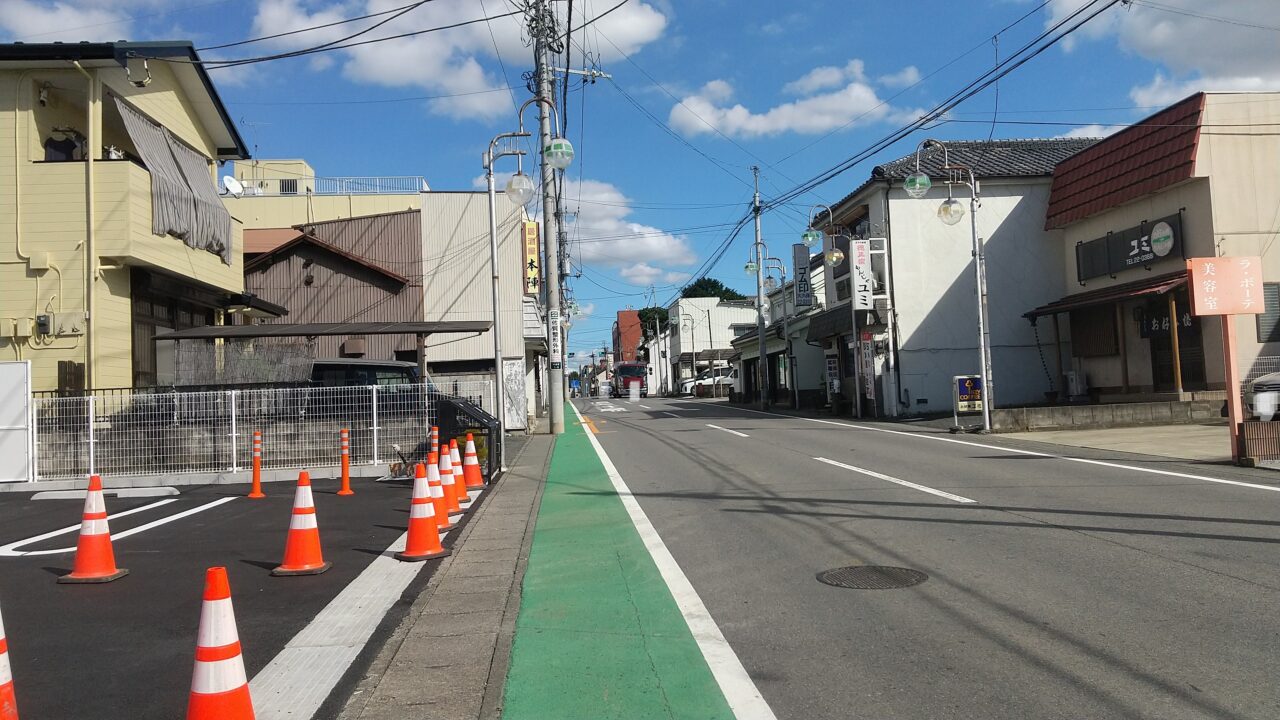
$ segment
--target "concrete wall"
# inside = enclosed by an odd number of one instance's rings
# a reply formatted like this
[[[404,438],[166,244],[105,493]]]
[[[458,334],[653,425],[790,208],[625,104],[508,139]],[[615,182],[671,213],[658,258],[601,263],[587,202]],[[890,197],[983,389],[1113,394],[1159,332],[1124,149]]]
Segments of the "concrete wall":
[[[938,185],[924,199],[911,199],[898,187],[889,192],[890,235],[894,295],[898,321],[898,360],[907,412],[936,412],[950,410],[952,376],[979,373],[977,306],[967,188],[956,188],[955,195],[965,203],[965,219],[951,227],[936,218],[937,207],[946,197],[945,186]],[[1043,401],[1050,384],[1043,366],[1053,364],[1051,332],[1041,331],[1039,348],[1034,331],[1022,313],[1065,295],[1060,238],[1043,230],[1050,179],[1032,178],[1015,181],[988,180],[981,185],[982,204],[977,215],[977,232],[985,241],[990,331],[993,354],[993,393],[996,404],[1021,404]],[[881,203],[871,201],[872,210]]]

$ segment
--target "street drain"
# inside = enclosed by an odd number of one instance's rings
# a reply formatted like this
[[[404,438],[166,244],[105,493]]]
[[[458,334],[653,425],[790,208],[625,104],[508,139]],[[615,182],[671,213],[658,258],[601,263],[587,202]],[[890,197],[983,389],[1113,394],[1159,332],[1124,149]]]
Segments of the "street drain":
[[[842,588],[875,590],[905,588],[920,584],[928,579],[928,574],[912,569],[886,566],[848,566],[825,571],[817,574],[817,580],[825,584]]]

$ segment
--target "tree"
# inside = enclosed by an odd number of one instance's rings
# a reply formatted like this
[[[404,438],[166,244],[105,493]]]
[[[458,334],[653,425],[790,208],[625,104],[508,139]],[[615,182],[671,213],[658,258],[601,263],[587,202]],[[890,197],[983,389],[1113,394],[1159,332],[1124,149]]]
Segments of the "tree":
[[[722,300],[736,301],[747,300],[746,296],[726,286],[720,281],[710,277],[704,276],[686,286],[680,294],[684,298],[716,297]]]
[[[643,341],[648,342],[652,340],[654,336],[654,330],[655,318],[657,323],[657,329],[659,335],[667,329],[669,325],[669,320],[667,308],[657,307],[646,307],[637,311],[641,325]]]

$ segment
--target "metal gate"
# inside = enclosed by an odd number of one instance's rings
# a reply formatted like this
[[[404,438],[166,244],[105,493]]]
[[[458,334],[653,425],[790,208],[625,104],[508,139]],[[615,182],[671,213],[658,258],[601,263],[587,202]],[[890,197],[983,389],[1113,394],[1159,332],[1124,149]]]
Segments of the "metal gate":
[[[0,482],[30,482],[33,478],[31,411],[31,370],[29,361],[0,361]]]

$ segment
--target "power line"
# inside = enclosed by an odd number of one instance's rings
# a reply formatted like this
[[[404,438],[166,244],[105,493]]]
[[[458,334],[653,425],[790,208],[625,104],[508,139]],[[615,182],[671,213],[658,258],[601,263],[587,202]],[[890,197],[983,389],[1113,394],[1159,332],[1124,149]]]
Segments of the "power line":
[[[265,56],[261,58],[221,62],[220,66],[229,67],[282,58],[293,57],[320,52],[330,49],[337,49],[343,43],[364,35],[401,17],[433,0],[417,0],[417,1],[392,12],[390,16],[379,21],[366,28],[350,34],[344,37],[302,50],[276,54],[272,56]]]
[[[328,106],[385,104],[453,98],[500,92],[509,92],[515,90],[511,85],[496,88],[467,92],[380,99],[325,100],[305,101],[227,101],[231,105],[268,106]]]
[[[393,13],[402,10],[412,9],[423,2],[419,1],[387,10],[349,18],[323,24],[306,27],[290,31],[252,38],[225,44],[196,48],[202,52],[240,46],[257,42],[295,35],[359,21]]]
[[[1199,13],[1170,6],[1150,0],[1128,0],[1133,4],[1173,14],[1243,27],[1276,32],[1280,32],[1280,27],[1257,24],[1230,18]]]

